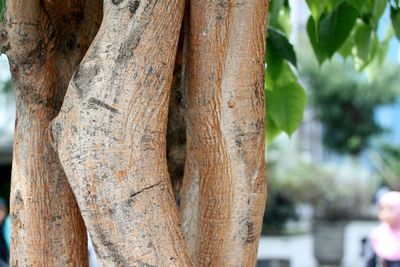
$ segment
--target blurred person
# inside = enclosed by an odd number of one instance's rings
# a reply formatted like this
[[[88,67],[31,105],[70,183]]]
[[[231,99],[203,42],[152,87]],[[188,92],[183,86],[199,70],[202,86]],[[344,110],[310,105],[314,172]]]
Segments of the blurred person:
[[[371,240],[372,252],[367,263],[367,267],[375,267],[379,266],[386,267],[400,267],[400,192],[391,191],[383,195],[380,200],[379,216],[380,225],[373,230],[370,237]]]
[[[9,249],[7,244],[6,239],[3,233],[5,229],[4,228],[8,212],[6,201],[2,198],[0,198],[0,267],[7,266],[8,266],[9,258]]]

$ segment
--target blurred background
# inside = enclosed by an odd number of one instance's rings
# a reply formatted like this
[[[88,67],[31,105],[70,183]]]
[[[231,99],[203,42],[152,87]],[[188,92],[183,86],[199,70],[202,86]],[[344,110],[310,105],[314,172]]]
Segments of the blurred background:
[[[318,49],[310,43],[308,22],[313,1],[298,0],[286,1],[286,9],[280,9],[277,14],[271,14],[273,8],[279,1],[273,0],[270,4],[270,25],[285,32],[297,55],[297,68],[292,68],[307,96],[307,103],[299,128],[291,135],[277,131],[275,139],[269,137],[266,157],[269,191],[259,252],[259,266],[280,267],[303,267],[328,266],[361,267],[366,265],[370,247],[369,238],[372,229],[379,224],[377,219],[378,201],[381,195],[390,190],[400,191],[400,82],[399,68],[400,56],[399,41],[393,34],[393,17],[389,3],[384,9],[377,25],[376,33],[377,43],[375,53],[366,65],[355,55],[360,47],[356,44],[349,48],[345,42],[331,59],[322,61],[318,57]],[[360,42],[361,46],[368,42]]]
[[[300,121],[300,127],[290,135],[274,130],[269,122],[269,128],[274,137],[267,136],[268,145],[266,156],[269,192],[263,227],[263,235],[260,242],[258,267],[313,267],[318,265],[354,267],[365,266],[369,235],[372,229],[377,226],[377,198],[387,190],[400,190],[400,90],[400,56],[399,41],[394,37],[389,4],[384,11],[376,30],[379,45],[376,45],[374,58],[369,61],[367,69],[355,58],[335,56],[321,64],[315,55],[307,33],[307,21],[310,16],[309,5],[305,0],[281,1],[273,0],[270,12],[270,24],[278,23],[293,45],[297,56],[296,68],[291,68],[307,96],[304,114],[296,114]],[[7,59],[3,54],[0,58],[0,197],[8,200],[11,175],[12,148],[15,107],[14,93]],[[290,9],[271,10],[280,1]],[[339,52],[345,55],[346,43]],[[270,79],[266,77],[268,87]]]

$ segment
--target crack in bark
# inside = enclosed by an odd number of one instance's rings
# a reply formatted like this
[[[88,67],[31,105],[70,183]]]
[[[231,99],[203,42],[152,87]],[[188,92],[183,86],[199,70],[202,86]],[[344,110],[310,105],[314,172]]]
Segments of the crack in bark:
[[[157,183],[142,189],[130,195],[130,199],[134,198],[138,195],[155,187],[158,186],[163,183],[162,181]]]
[[[111,112],[115,114],[115,113],[119,113],[119,111],[115,108],[114,108],[107,104],[97,99],[92,97],[92,98],[89,99],[88,102],[89,105],[94,105],[99,106],[110,111]]]

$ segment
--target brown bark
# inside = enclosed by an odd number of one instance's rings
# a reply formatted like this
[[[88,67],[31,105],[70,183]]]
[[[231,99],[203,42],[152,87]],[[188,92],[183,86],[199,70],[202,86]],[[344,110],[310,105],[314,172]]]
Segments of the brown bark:
[[[184,5],[184,0],[172,0],[160,1],[144,0],[140,1],[106,0],[104,20],[97,36],[73,78],[68,89],[61,112],[52,124],[54,143],[69,181],[75,194],[98,257],[102,266],[190,266],[191,262],[179,226],[179,222],[166,162],[166,134],[168,106],[176,50]]]
[[[182,225],[195,266],[254,266],[255,262],[265,203],[266,192],[264,154],[264,130],[265,112],[263,75],[264,71],[265,35],[267,8],[268,0],[241,1],[237,0],[232,1],[208,0],[206,1],[191,1],[190,18],[189,87],[188,97],[187,148],[182,213]],[[197,212],[197,221],[193,219]]]
[[[15,126],[12,183],[10,205],[12,232],[10,266],[87,266],[87,256],[86,231],[74,197],[58,159],[50,144],[48,137],[48,126],[52,119],[58,114],[69,80],[95,34],[101,20],[102,6],[99,1],[89,1],[85,4],[79,4],[72,1],[29,1],[15,0],[6,2],[5,24],[7,36],[7,44],[2,48],[7,50],[16,91],[17,114]],[[47,9],[52,4],[58,4],[58,10]]]

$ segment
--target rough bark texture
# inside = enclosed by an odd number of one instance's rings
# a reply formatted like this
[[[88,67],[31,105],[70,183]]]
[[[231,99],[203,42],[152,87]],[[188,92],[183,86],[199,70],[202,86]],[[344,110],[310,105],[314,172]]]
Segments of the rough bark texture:
[[[102,266],[190,266],[191,262],[180,230],[176,207],[169,178],[166,157],[166,133],[169,98],[176,51],[184,4],[184,0],[168,0],[162,1],[144,0],[140,1],[106,0],[103,23],[96,38],[70,83],[61,112],[52,125],[54,144],[73,190],[75,194],[99,260]]]
[[[207,1],[191,1],[190,23],[189,78],[187,133],[187,151],[182,212],[182,227],[186,237],[194,265],[199,266],[255,266],[258,243],[265,203],[266,190],[264,154],[264,133],[265,109],[263,72],[264,74],[265,32],[268,0],[236,1],[207,0]],[[193,219],[197,211],[197,221]]]
[[[56,154],[50,145],[48,131],[48,125],[58,113],[61,106],[68,82],[98,29],[102,16],[102,2],[94,0],[85,1],[15,0],[7,0],[6,4],[5,21],[5,33],[2,31],[2,40],[8,40],[1,48],[7,50],[16,91],[17,114],[15,128],[11,197],[11,221],[12,225],[11,254],[10,266],[87,266],[86,230],[73,194],[69,186]]]

